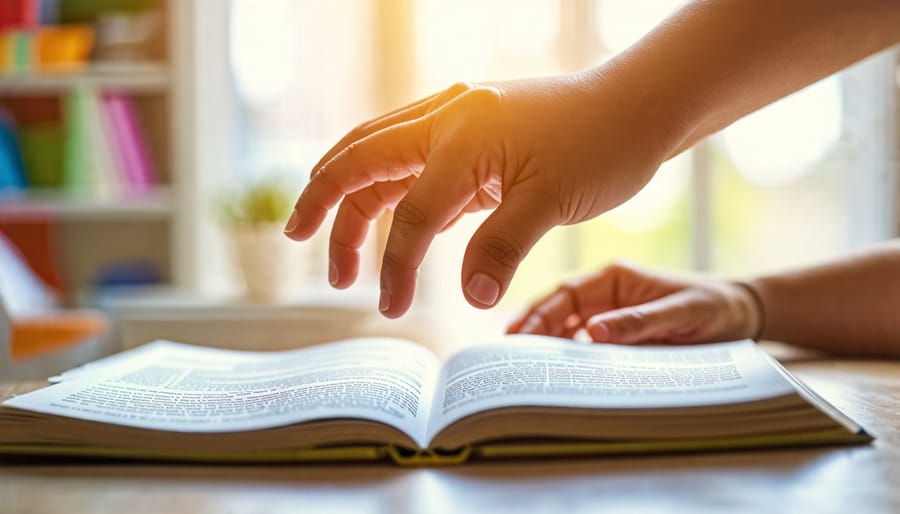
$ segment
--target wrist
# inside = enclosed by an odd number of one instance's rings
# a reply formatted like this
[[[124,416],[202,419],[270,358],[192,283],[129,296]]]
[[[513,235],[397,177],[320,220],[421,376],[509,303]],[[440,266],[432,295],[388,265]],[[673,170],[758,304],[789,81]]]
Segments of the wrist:
[[[642,139],[633,143],[641,145],[643,155],[652,157],[658,165],[680,152],[684,144],[697,129],[700,122],[697,118],[697,110],[689,109],[689,103],[663,81],[647,79],[647,71],[627,61],[621,62],[619,55],[604,64],[575,73],[576,81],[583,85],[591,97],[591,103],[603,110],[601,119],[608,120],[611,113],[618,122],[617,128]]]
[[[744,308],[747,313],[746,320],[746,331],[754,341],[758,341],[764,338],[767,324],[765,304],[757,284],[752,281],[734,281],[730,283],[741,292]]]

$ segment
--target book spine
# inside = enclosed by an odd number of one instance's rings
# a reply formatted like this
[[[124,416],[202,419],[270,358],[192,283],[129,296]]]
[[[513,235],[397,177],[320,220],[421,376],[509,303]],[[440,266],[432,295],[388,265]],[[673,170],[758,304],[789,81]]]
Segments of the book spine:
[[[128,146],[113,98],[109,95],[103,95],[98,102],[98,113],[102,127],[105,145],[108,149],[115,172],[117,178],[126,193],[139,192],[143,189],[134,173],[134,167],[129,163]]]
[[[22,155],[25,175],[29,187],[43,189],[58,189],[61,185],[62,155],[62,131],[59,122],[46,122],[19,127],[18,137]]]
[[[95,186],[90,167],[90,160],[88,154],[88,148],[89,140],[86,128],[83,97],[85,93],[80,88],[76,88],[64,97],[64,139],[62,184],[63,188],[70,191],[85,192],[92,192]]]
[[[54,25],[59,23],[60,0],[38,0],[38,7],[39,11],[38,16],[38,23],[43,26],[50,25]]]
[[[156,181],[156,171],[150,155],[133,100],[124,94],[111,93],[105,96],[105,105],[113,124],[127,173],[136,190],[143,192],[149,190]]]
[[[38,25],[40,18],[40,0],[2,0],[0,3],[0,29],[13,29],[32,28]]]
[[[125,192],[125,185],[122,179],[122,175],[116,168],[115,160],[112,154],[110,142],[106,132],[99,97],[95,90],[86,90],[83,96],[84,108],[84,120],[88,137],[88,152],[90,156],[93,175],[100,195],[113,198],[122,197]]]
[[[23,189],[27,187],[21,153],[15,133],[14,125],[8,120],[4,120],[0,119],[0,190],[14,190]]]

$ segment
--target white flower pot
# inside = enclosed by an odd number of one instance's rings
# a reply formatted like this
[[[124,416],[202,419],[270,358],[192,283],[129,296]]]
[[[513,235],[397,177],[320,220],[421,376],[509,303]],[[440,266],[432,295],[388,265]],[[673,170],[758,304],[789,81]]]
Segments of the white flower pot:
[[[246,298],[253,301],[272,302],[284,299],[295,285],[296,268],[300,263],[295,257],[297,244],[285,237],[282,224],[255,224],[232,227],[230,232],[235,255],[245,283]]]

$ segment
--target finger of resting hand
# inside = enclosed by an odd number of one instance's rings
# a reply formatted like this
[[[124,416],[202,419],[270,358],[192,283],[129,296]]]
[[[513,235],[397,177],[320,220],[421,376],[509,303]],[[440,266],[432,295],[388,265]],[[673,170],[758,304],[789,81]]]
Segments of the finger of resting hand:
[[[560,336],[569,339],[574,339],[579,332],[584,326],[583,321],[579,316],[572,316],[568,322],[567,321],[566,327]]]
[[[399,202],[394,212],[392,224],[384,252],[381,275],[382,297],[380,305],[382,312],[389,317],[401,316],[412,302],[417,271],[431,242],[448,221],[454,218],[473,197],[477,186],[471,174],[461,172],[456,168],[458,161],[445,149],[434,151],[429,157],[429,163],[404,199]]]
[[[511,320],[507,325],[505,333],[508,334],[516,334],[523,333],[521,330],[528,317],[531,312],[527,311],[523,313],[518,315]]]
[[[525,316],[519,329],[519,333],[524,333],[550,335],[561,335],[566,328],[566,324],[572,315],[581,315],[576,291],[571,285],[563,284],[552,293],[534,304]]]
[[[305,240],[312,236],[321,225],[330,209],[346,196],[378,182],[402,180],[412,175],[423,165],[425,152],[423,148],[425,127],[421,126],[421,119],[385,128],[347,147],[330,160],[310,182],[300,196],[295,207],[298,219],[296,225],[287,233],[292,239]]]
[[[357,278],[359,267],[359,249],[365,241],[371,221],[379,217],[388,209],[393,208],[406,193],[411,185],[413,179],[409,178],[403,181],[378,183],[345,197],[338,210],[332,229],[329,248],[329,280],[334,287],[341,288],[349,287]]]
[[[666,341],[673,332],[678,332],[691,323],[690,312],[684,298],[680,295],[672,295],[643,304],[605,312],[592,317],[586,323],[588,332],[594,341],[627,344],[631,344],[652,341]]]
[[[441,93],[437,93],[393,110],[360,125],[347,134],[327,152],[313,167],[310,172],[310,179],[314,176],[322,166],[349,145],[374,133],[394,125],[410,121],[420,117],[427,113],[432,103]]]
[[[509,327],[510,333],[535,333],[544,334],[554,326],[559,326],[569,314],[576,313],[585,318],[617,307],[621,276],[624,265],[616,264],[604,267],[600,272],[572,280],[536,301],[532,304],[524,315]]]

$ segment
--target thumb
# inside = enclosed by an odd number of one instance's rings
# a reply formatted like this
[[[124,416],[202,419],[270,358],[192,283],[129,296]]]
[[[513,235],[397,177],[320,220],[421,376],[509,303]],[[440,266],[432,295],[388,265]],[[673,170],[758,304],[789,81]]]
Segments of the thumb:
[[[462,269],[462,281],[464,293],[469,303],[478,308],[489,308],[495,305],[506,291],[518,266],[536,242],[551,228],[558,224],[555,214],[544,197],[532,193],[519,194],[500,203],[496,210],[486,219],[472,237],[465,253]]]
[[[691,341],[691,336],[696,330],[697,317],[693,315],[690,300],[679,293],[646,303],[605,312],[591,317],[586,324],[586,328],[592,339],[597,342],[604,342],[626,344],[654,341],[659,342],[678,343]]]

